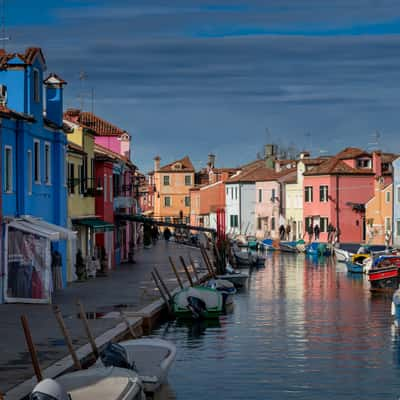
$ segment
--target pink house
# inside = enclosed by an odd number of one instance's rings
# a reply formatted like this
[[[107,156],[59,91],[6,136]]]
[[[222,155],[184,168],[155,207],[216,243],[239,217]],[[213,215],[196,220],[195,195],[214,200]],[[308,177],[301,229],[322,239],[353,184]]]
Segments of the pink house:
[[[328,159],[314,168],[304,173],[303,187],[304,191],[303,200],[303,209],[305,232],[310,227],[320,226],[320,241],[328,241],[328,225],[332,224],[339,232],[339,241],[362,243],[366,238],[365,204],[373,197],[375,179],[379,179],[386,183],[390,183],[392,179],[390,164],[381,161],[389,156],[376,152],[371,154],[357,148],[346,148],[335,156]]]

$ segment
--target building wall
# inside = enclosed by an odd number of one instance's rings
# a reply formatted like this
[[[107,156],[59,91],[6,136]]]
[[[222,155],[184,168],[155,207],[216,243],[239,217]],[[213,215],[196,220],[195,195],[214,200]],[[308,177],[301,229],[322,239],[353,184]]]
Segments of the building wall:
[[[231,184],[227,183],[225,186],[225,193],[226,215],[226,230],[227,234],[232,235],[236,235],[240,233],[240,185],[237,183]],[[233,226],[231,222],[233,216],[237,216],[237,226]]]
[[[400,158],[398,158],[392,163],[393,167],[393,228],[392,230],[393,234],[393,245],[400,248]]]
[[[155,207],[154,216],[157,218],[179,218],[181,210],[182,211],[184,222],[190,220],[190,203],[187,207],[185,204],[185,198],[190,196],[190,190],[194,185],[194,172],[155,172],[155,182],[157,194],[155,196]],[[185,185],[185,176],[191,176],[191,185]],[[170,185],[164,185],[164,176],[169,176],[170,181]],[[165,206],[165,198],[170,197],[170,206]]]
[[[371,244],[385,244],[385,236],[387,233],[391,236],[392,232],[393,206],[393,184],[386,187],[378,181],[375,181],[375,193],[373,198],[367,202],[366,207],[367,236],[366,241]]]
[[[280,213],[280,186],[278,182],[274,181],[268,181],[264,182],[255,182],[255,195],[254,199],[255,203],[255,218],[253,224],[254,224],[256,236],[260,239],[270,237],[274,239],[279,237]],[[261,219],[261,229],[258,229],[258,219]],[[273,192],[275,192],[273,200],[272,198]],[[260,190],[261,192],[261,198],[260,195]]]
[[[255,183],[240,183],[240,222],[241,234],[248,235],[255,235],[256,230],[255,219]]]
[[[95,139],[95,143],[100,145],[118,154],[122,154],[121,145],[121,141],[119,137],[113,136],[96,136]]]
[[[190,204],[191,204],[190,211],[190,224],[194,226],[203,226],[203,223],[200,218],[200,193],[199,189],[192,189],[190,192],[190,199],[191,197]]]

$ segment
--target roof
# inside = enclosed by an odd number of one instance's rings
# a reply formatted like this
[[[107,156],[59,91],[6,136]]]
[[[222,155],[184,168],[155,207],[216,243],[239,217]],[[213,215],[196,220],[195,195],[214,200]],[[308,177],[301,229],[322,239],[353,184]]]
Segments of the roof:
[[[44,84],[49,85],[63,85],[67,84],[67,82],[54,73],[50,73],[48,77],[43,81]]]
[[[62,130],[66,133],[72,133],[73,131],[73,129],[68,124],[63,122],[62,126],[60,126],[55,123],[49,119],[44,116],[43,118],[44,124],[47,127],[56,130]]]
[[[30,122],[36,122],[35,118],[31,115],[23,113],[18,112],[10,109],[6,106],[2,105],[0,105],[0,117],[5,118],[23,120]]]
[[[348,147],[347,147],[336,155],[337,158],[343,160],[347,159],[351,159],[359,157],[363,155],[370,156],[370,153],[369,153],[364,150],[358,148]]]
[[[38,54],[42,59],[42,60],[45,65],[45,59],[43,54],[41,48],[35,47],[30,47],[25,50],[25,53],[7,53],[3,50],[0,51],[0,68],[5,68],[8,66],[8,62],[12,59],[16,57],[17,57],[26,65],[32,65],[33,61]]]
[[[300,159],[299,161],[304,163],[306,165],[318,165],[326,161],[332,157],[318,157],[316,158],[310,158]]]
[[[280,177],[279,176],[279,181],[286,184],[290,184],[297,183],[297,168],[293,168],[285,171],[282,171]]]
[[[238,168],[242,170],[244,169],[253,168],[257,168],[263,166],[265,166],[265,160],[263,159],[259,159],[261,160],[256,160],[243,165]]]
[[[69,121],[77,123],[86,128],[91,130],[98,136],[115,136],[119,137],[128,132],[101,118],[90,112],[84,112],[77,109],[68,109],[64,114],[64,118]]]
[[[132,168],[137,169],[137,168],[131,161],[128,157],[124,156],[113,151],[105,147],[98,144],[95,144],[94,149],[96,157],[97,156],[102,156],[112,160],[120,160],[125,162],[126,164]]]
[[[382,153],[381,158],[382,163],[391,163],[396,159],[400,156],[399,155],[392,153]]]
[[[160,168],[157,172],[195,172],[194,166],[193,165],[189,157],[185,156],[184,158],[175,161]],[[178,170],[175,166],[180,163],[181,168],[179,169]]]
[[[342,175],[340,174],[346,175],[350,174],[367,175],[373,174],[372,168],[354,168],[350,166],[340,159],[339,157],[335,156],[328,160],[327,160],[318,166],[311,170],[304,173],[305,176],[310,175]],[[363,152],[359,154],[364,154]]]
[[[246,169],[240,173],[230,178],[226,182],[227,184],[244,182],[248,182],[265,181],[274,180],[278,178],[278,174],[272,169],[268,168],[263,165],[258,167]]]

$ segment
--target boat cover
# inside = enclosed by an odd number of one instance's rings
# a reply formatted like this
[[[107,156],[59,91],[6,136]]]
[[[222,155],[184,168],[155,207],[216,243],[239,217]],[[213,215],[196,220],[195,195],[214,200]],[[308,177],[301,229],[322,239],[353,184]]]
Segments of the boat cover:
[[[206,288],[197,288],[189,287],[191,288],[184,289],[177,294],[174,299],[175,303],[178,307],[183,308],[187,307],[188,303],[187,298],[190,296],[198,298],[205,302],[207,308],[216,308],[221,306],[222,302],[222,295],[215,290]]]

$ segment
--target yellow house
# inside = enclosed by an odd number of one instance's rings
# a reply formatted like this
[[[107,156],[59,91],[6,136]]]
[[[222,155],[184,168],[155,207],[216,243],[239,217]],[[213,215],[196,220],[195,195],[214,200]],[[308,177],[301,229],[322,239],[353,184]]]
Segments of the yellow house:
[[[88,218],[95,218],[95,184],[93,179],[94,175],[94,136],[91,131],[68,121],[68,123],[74,131],[68,135],[67,163],[68,185],[68,224],[71,229],[77,232],[77,239],[76,243],[72,243],[68,252],[68,270],[67,279],[70,282],[76,279],[74,269],[76,253],[79,248],[82,252],[84,258],[94,255],[94,232],[91,231],[90,225],[81,224],[80,221],[87,221]]]
[[[154,218],[161,219],[167,222],[177,222],[190,223],[190,189],[194,187],[195,171],[191,160],[187,156],[182,159],[175,161],[160,168],[160,157],[155,157],[154,182],[156,190],[154,194]]]
[[[380,181],[376,181],[375,186],[375,196],[366,203],[366,215],[367,243],[372,244],[385,244],[385,236],[389,237],[391,243],[392,229],[393,203],[392,196],[393,184],[386,185]]]

